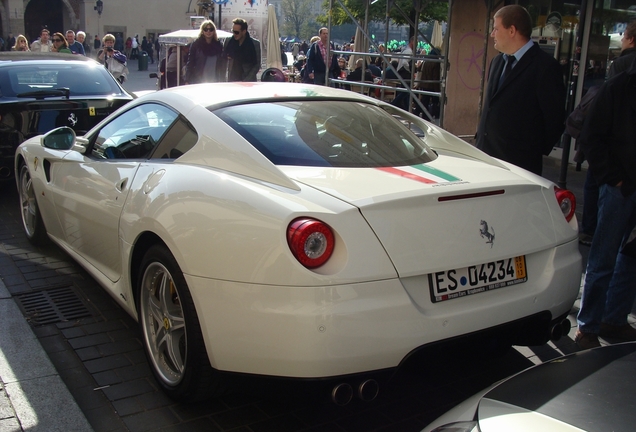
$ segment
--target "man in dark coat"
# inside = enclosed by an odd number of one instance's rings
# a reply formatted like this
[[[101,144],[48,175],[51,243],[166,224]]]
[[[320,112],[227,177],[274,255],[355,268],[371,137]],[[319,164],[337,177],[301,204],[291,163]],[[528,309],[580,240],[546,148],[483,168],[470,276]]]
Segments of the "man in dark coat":
[[[609,79],[599,90],[586,116],[581,134],[581,146],[586,156],[592,173],[599,186],[598,221],[589,254],[575,340],[581,349],[586,349],[600,346],[597,335],[622,340],[636,340],[636,329],[627,322],[636,294],[636,256],[629,252],[629,240],[634,241],[631,235],[636,226],[636,120],[636,60],[633,60],[629,69]]]
[[[321,28],[319,32],[320,40],[311,44],[307,58],[306,71],[309,79],[313,80],[313,84],[325,85],[326,81],[326,75],[328,69],[331,78],[336,78],[339,74],[340,69],[338,65],[337,58],[333,51],[333,46],[329,44],[329,32],[327,28]],[[329,55],[330,61],[325,61],[326,55]]]
[[[247,21],[236,17],[233,21],[233,37],[225,39],[224,52],[228,62],[228,82],[242,81],[247,82],[253,82],[257,81],[257,73],[261,66],[261,51],[260,42],[249,35]]]
[[[609,69],[608,77],[610,78],[619,73],[628,70],[632,62],[636,56],[636,19],[628,24],[623,34],[621,41],[621,55],[613,61]]]
[[[490,67],[487,90],[477,133],[477,147],[490,155],[521,167],[540,175],[542,171],[542,155],[548,155],[555,144],[559,141],[564,128],[565,102],[565,89],[561,67],[553,57],[543,51],[530,39],[532,30],[532,20],[526,9],[517,5],[510,5],[502,8],[495,13],[492,35],[496,49],[502,53],[494,58]],[[509,64],[508,69],[504,75],[504,67]]]

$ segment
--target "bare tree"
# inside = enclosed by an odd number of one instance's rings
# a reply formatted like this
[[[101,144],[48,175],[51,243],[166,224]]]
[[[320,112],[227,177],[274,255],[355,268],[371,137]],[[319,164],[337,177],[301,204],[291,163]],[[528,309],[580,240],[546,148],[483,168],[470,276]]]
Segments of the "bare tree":
[[[282,27],[285,34],[295,36],[301,38],[308,38],[304,33],[307,32],[307,23],[315,19],[311,11],[312,0],[282,0],[281,7],[283,18],[282,17],[283,23]]]

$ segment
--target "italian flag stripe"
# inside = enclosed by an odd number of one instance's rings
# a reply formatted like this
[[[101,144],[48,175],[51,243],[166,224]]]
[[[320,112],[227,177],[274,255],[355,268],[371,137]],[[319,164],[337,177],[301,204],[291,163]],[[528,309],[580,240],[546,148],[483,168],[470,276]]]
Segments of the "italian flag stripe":
[[[406,178],[428,184],[433,184],[437,183],[437,181],[430,179],[414,173],[410,173],[406,171],[400,169],[389,167],[376,168],[382,171],[388,173]]]
[[[438,169],[437,169],[424,164],[420,164],[412,166],[414,168],[435,176],[450,182],[459,181],[462,180]]]

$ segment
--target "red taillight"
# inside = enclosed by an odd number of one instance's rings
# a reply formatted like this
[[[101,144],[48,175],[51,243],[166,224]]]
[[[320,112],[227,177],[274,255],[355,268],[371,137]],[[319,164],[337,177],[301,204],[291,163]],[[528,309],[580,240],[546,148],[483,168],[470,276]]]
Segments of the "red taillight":
[[[576,207],[576,199],[574,195],[571,191],[555,187],[555,195],[558,203],[564,216],[568,222],[572,219],[575,213]]]
[[[329,226],[318,220],[307,218],[299,218],[291,222],[287,230],[287,238],[290,249],[297,260],[304,266],[311,269],[321,266],[331,257],[335,243],[335,238],[332,231]]]

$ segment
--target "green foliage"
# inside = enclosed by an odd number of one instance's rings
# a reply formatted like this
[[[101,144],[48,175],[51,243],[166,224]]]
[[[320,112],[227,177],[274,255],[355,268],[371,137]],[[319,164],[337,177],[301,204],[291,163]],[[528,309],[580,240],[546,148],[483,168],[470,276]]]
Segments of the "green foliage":
[[[395,0],[393,3],[399,6],[399,8],[412,18],[415,16],[415,7],[419,7],[420,11],[419,22],[435,20],[442,21],[447,21],[448,17],[449,7],[448,1],[440,0]],[[365,15],[365,9],[368,0],[342,0],[342,2],[357,21],[363,22]],[[384,22],[386,13],[386,0],[381,0],[373,4],[369,5],[369,21]],[[332,25],[339,25],[353,22],[342,8],[338,0],[333,0],[333,7],[331,11],[332,19]],[[396,7],[390,7],[390,18],[396,24],[400,25],[407,24],[407,20],[403,16]],[[328,24],[328,13],[330,5],[330,0],[324,0],[323,5],[324,15],[318,16],[317,21],[323,25]]]

